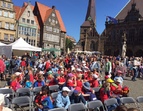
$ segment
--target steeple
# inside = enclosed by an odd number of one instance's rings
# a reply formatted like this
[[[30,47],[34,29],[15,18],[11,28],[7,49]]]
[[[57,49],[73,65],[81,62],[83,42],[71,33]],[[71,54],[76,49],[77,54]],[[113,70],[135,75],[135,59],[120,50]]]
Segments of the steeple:
[[[91,19],[94,23],[95,25],[96,23],[96,19],[95,21],[96,17],[95,4],[95,0],[89,0],[87,12],[86,16],[85,21],[91,21]]]

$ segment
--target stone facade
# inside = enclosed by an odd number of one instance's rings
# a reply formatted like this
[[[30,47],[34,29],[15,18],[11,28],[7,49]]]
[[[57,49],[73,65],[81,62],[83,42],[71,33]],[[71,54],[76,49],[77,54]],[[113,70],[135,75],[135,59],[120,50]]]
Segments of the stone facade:
[[[0,41],[7,44],[13,42],[15,39],[15,31],[16,33],[15,26],[15,14],[13,6],[12,0],[0,0]]]
[[[95,0],[89,0],[87,12],[85,20],[83,24],[81,25],[80,30],[80,39],[77,45],[80,45],[83,52],[84,51],[98,51],[99,49],[99,35],[96,30],[96,22],[95,7]]]
[[[107,55],[113,55],[118,56],[116,55],[121,55],[122,43],[123,39],[122,39],[124,32],[126,33],[127,41],[127,48],[126,55],[129,56],[143,56],[143,12],[143,8],[138,6],[143,6],[139,4],[142,4],[143,0],[140,0],[140,3],[137,0],[133,1],[131,0],[126,6],[119,14],[116,18],[118,21],[118,23],[116,24],[109,20],[106,21],[106,29],[105,29],[103,34],[102,34],[101,38],[104,37],[104,44],[102,44],[104,48],[104,54]],[[130,8],[126,14],[127,15],[123,17],[123,14],[124,16],[127,9],[126,7],[130,7]],[[122,16],[122,20],[121,18]]]
[[[37,21],[37,17],[35,16],[34,16],[33,12],[34,6],[33,6],[29,3],[25,3],[24,2],[23,7],[20,8],[20,14],[18,9],[15,5],[15,10],[17,14],[15,15],[19,16],[15,18],[17,18],[17,36],[16,34],[17,39],[21,37],[28,43],[31,45],[36,46],[37,46],[37,42],[39,26]]]

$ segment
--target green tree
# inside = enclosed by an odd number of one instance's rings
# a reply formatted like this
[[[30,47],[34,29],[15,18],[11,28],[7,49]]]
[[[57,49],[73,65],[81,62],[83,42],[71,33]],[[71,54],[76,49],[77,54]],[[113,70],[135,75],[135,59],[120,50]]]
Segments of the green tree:
[[[68,38],[66,38],[66,45],[65,43],[66,47],[66,52],[68,49],[68,47],[71,51],[74,45],[72,41]]]

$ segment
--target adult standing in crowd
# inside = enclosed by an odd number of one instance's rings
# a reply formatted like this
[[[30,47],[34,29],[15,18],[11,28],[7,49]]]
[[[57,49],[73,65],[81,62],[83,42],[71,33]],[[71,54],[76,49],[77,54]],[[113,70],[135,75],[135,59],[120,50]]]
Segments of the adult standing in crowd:
[[[5,75],[4,74],[5,68],[5,64],[1,56],[0,57],[0,74],[1,80],[4,79],[5,81]]]
[[[16,58],[13,54],[11,61],[10,59],[10,64],[11,74],[14,74],[16,71],[17,63],[16,62]]]
[[[108,72],[110,75],[112,70],[112,65],[110,61],[109,62],[109,58],[106,58],[105,68],[105,72]]]

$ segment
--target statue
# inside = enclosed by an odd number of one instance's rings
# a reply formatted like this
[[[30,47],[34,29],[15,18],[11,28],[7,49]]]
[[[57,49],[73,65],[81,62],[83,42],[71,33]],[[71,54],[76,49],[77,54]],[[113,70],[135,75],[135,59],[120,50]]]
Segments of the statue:
[[[122,49],[122,57],[124,58],[126,55],[126,48],[127,50],[126,41],[127,41],[126,37],[126,33],[124,31],[124,34],[122,38],[123,38]]]

